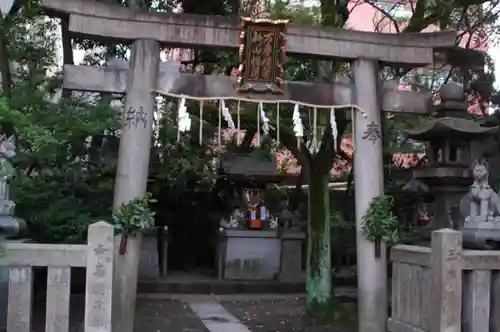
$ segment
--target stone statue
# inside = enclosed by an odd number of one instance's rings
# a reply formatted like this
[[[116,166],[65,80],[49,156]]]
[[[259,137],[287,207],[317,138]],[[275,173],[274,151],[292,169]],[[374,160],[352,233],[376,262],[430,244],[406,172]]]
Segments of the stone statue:
[[[17,235],[21,229],[25,227],[25,222],[18,218],[13,217],[15,209],[15,201],[10,200],[9,189],[9,181],[15,174],[15,170],[10,160],[16,155],[13,135],[8,138],[3,134],[0,138],[0,235]]]
[[[460,204],[461,213],[465,218],[465,223],[474,222],[496,222],[500,223],[500,196],[489,186],[489,178],[488,163],[484,160],[478,160],[473,163],[472,168],[472,174],[474,181],[470,188],[470,192],[464,196]]]
[[[227,229],[237,229],[244,228],[245,215],[240,209],[236,207],[231,214],[229,218],[229,220],[223,219],[221,220],[220,225],[222,228]]]
[[[7,180],[13,177],[15,173],[15,170],[10,160],[16,155],[15,148],[13,136],[8,138],[3,134],[0,138],[0,179]]]

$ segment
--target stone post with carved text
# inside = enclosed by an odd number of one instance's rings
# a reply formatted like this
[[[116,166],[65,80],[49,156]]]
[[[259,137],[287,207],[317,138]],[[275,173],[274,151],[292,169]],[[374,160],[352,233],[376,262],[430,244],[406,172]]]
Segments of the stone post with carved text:
[[[151,40],[138,40],[133,43],[130,58],[130,69],[124,109],[122,130],[120,138],[120,145],[113,206],[116,210],[120,205],[134,199],[145,195],[149,168],[150,153],[152,138],[153,113],[155,104],[156,77],[159,69],[160,51],[158,42]]]
[[[131,50],[129,75],[125,101],[118,163],[113,204],[114,210],[118,209],[121,205],[146,194],[153,126],[153,115],[155,104],[155,93],[157,73],[159,69],[160,51],[158,42],[151,40],[138,40],[133,43]],[[137,236],[128,240],[127,252],[121,255],[117,253],[119,245],[115,246],[116,257],[115,261],[113,291],[113,331],[126,332],[132,332],[134,326],[135,306],[141,237]]]
[[[431,309],[430,312],[430,332],[453,331],[460,331],[462,320],[462,293],[463,289],[462,282],[462,233],[451,229],[441,229],[432,233],[431,244],[432,251],[431,262],[431,297],[429,305]],[[487,293],[491,293],[490,286],[490,282],[482,282],[487,288]],[[475,273],[483,271],[472,271]],[[472,296],[469,300],[473,301]]]
[[[359,112],[355,112],[354,126],[355,140],[354,162],[355,176],[355,193],[356,205],[355,209],[356,219],[357,260],[358,296],[359,332],[385,332],[387,319],[387,284],[386,249],[384,243],[380,244],[380,250],[378,258],[375,251],[375,244],[367,239],[362,232],[363,218],[372,199],[383,194],[383,172],[381,115],[378,84],[379,80],[378,61],[369,59],[358,59],[353,62],[353,72],[356,94],[356,103],[366,114],[366,118]]]
[[[85,332],[112,332],[112,291],[114,291],[112,286],[113,278],[114,240],[114,227],[104,221],[100,221],[89,226],[88,231],[87,256],[85,309]]]

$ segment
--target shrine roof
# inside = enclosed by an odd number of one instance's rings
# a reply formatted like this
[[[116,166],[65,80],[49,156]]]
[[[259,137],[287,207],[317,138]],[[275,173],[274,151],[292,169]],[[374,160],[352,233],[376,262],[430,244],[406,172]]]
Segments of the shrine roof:
[[[283,176],[278,170],[277,162],[275,158],[269,159],[253,157],[247,154],[233,154],[231,155],[226,155],[221,158],[221,170],[234,179],[239,179],[244,180],[251,179],[258,182],[280,182]]]

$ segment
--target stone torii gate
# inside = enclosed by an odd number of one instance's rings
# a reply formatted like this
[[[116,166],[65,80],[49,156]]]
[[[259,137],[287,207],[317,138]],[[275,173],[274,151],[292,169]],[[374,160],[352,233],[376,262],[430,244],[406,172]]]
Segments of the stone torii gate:
[[[432,63],[434,49],[454,45],[456,32],[404,34],[386,34],[337,29],[328,29],[289,25],[287,32],[287,53],[325,59],[337,58],[352,61],[354,85],[338,83],[331,85],[288,82],[285,89],[286,99],[329,105],[354,103],[366,112],[366,119],[357,111],[354,119],[355,139],[354,161],[356,172],[355,188],[356,208],[359,332],[386,332],[387,314],[386,249],[382,244],[380,258],[375,258],[374,245],[362,235],[362,219],[372,199],[383,194],[382,144],[380,135],[381,111],[425,114],[431,99],[429,94],[396,91],[394,87],[381,90],[378,76],[380,63],[413,66],[421,66]],[[65,68],[65,87],[80,90],[126,93],[125,108],[137,115],[134,123],[124,123],[121,139],[114,203],[115,207],[144,194],[146,189],[152,129],[154,97],[153,91],[158,88],[163,90],[168,84],[167,92],[197,96],[235,96],[234,79],[228,77],[181,75],[161,78],[159,67],[160,45],[171,47],[231,49],[236,50],[239,46],[239,27],[237,19],[214,16],[145,12],[88,0],[42,0],[44,9],[57,15],[69,15],[69,31],[92,39],[132,44],[131,58],[128,71],[122,68],[97,69],[69,66]],[[124,332],[131,331],[133,324],[133,303],[125,313],[121,313],[121,321],[112,327]],[[121,297],[135,300],[136,285],[121,290]],[[273,96],[257,95],[258,99],[272,100]],[[372,130],[376,131],[374,136],[368,137]]]

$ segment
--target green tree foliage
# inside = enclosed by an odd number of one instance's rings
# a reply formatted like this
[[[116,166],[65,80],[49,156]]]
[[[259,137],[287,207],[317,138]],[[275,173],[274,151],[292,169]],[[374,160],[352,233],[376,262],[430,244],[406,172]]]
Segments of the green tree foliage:
[[[57,67],[56,48],[61,46],[57,38],[58,24],[44,19],[39,9],[33,6],[20,8],[5,19],[2,28],[2,37],[8,47],[0,55],[0,68],[3,79],[3,91],[0,101],[0,122],[4,133],[15,134],[18,152],[15,162],[18,172],[12,184],[12,193],[17,205],[16,214],[28,221],[30,237],[35,241],[77,243],[84,241],[88,224],[100,219],[111,220],[111,209],[118,151],[120,108],[112,105],[116,96],[60,92],[62,74]],[[157,135],[151,155],[151,184],[149,190],[158,195],[162,192],[164,201],[173,202],[168,206],[175,209],[175,202],[192,201],[189,197],[203,191],[209,193],[215,182],[215,169],[207,166],[210,159],[208,146],[215,131],[208,126],[204,132],[207,144],[200,145],[197,140],[185,140],[179,145],[176,139],[176,131],[172,125],[173,114],[166,103],[156,111],[165,115],[155,129]],[[124,57],[128,47],[121,45],[103,45],[87,41],[75,40],[77,47],[88,50],[85,63],[100,66],[108,56]],[[62,25],[64,63],[73,64],[72,51],[68,53],[68,35],[63,20]]]
[[[55,50],[56,26],[51,22],[45,22],[38,8],[33,4],[27,4],[23,7],[14,7],[8,15],[4,16],[0,38],[5,48],[0,49],[0,64],[2,79],[2,95],[0,103],[0,121],[3,131],[16,136],[18,154],[15,162],[19,173],[12,183],[13,198],[18,202],[17,214],[28,221],[34,238],[43,241],[79,241],[90,217],[101,217],[107,209],[107,203],[112,196],[98,189],[112,185],[112,178],[107,182],[103,179],[92,179],[87,172],[81,172],[82,168],[91,166],[84,160],[85,155],[72,144],[76,137],[100,134],[108,127],[113,125],[114,115],[96,105],[88,105],[77,99],[53,102],[58,99],[56,89],[60,84],[60,76],[51,72],[56,64]],[[93,204],[82,204],[82,199],[86,192],[94,196]]]

